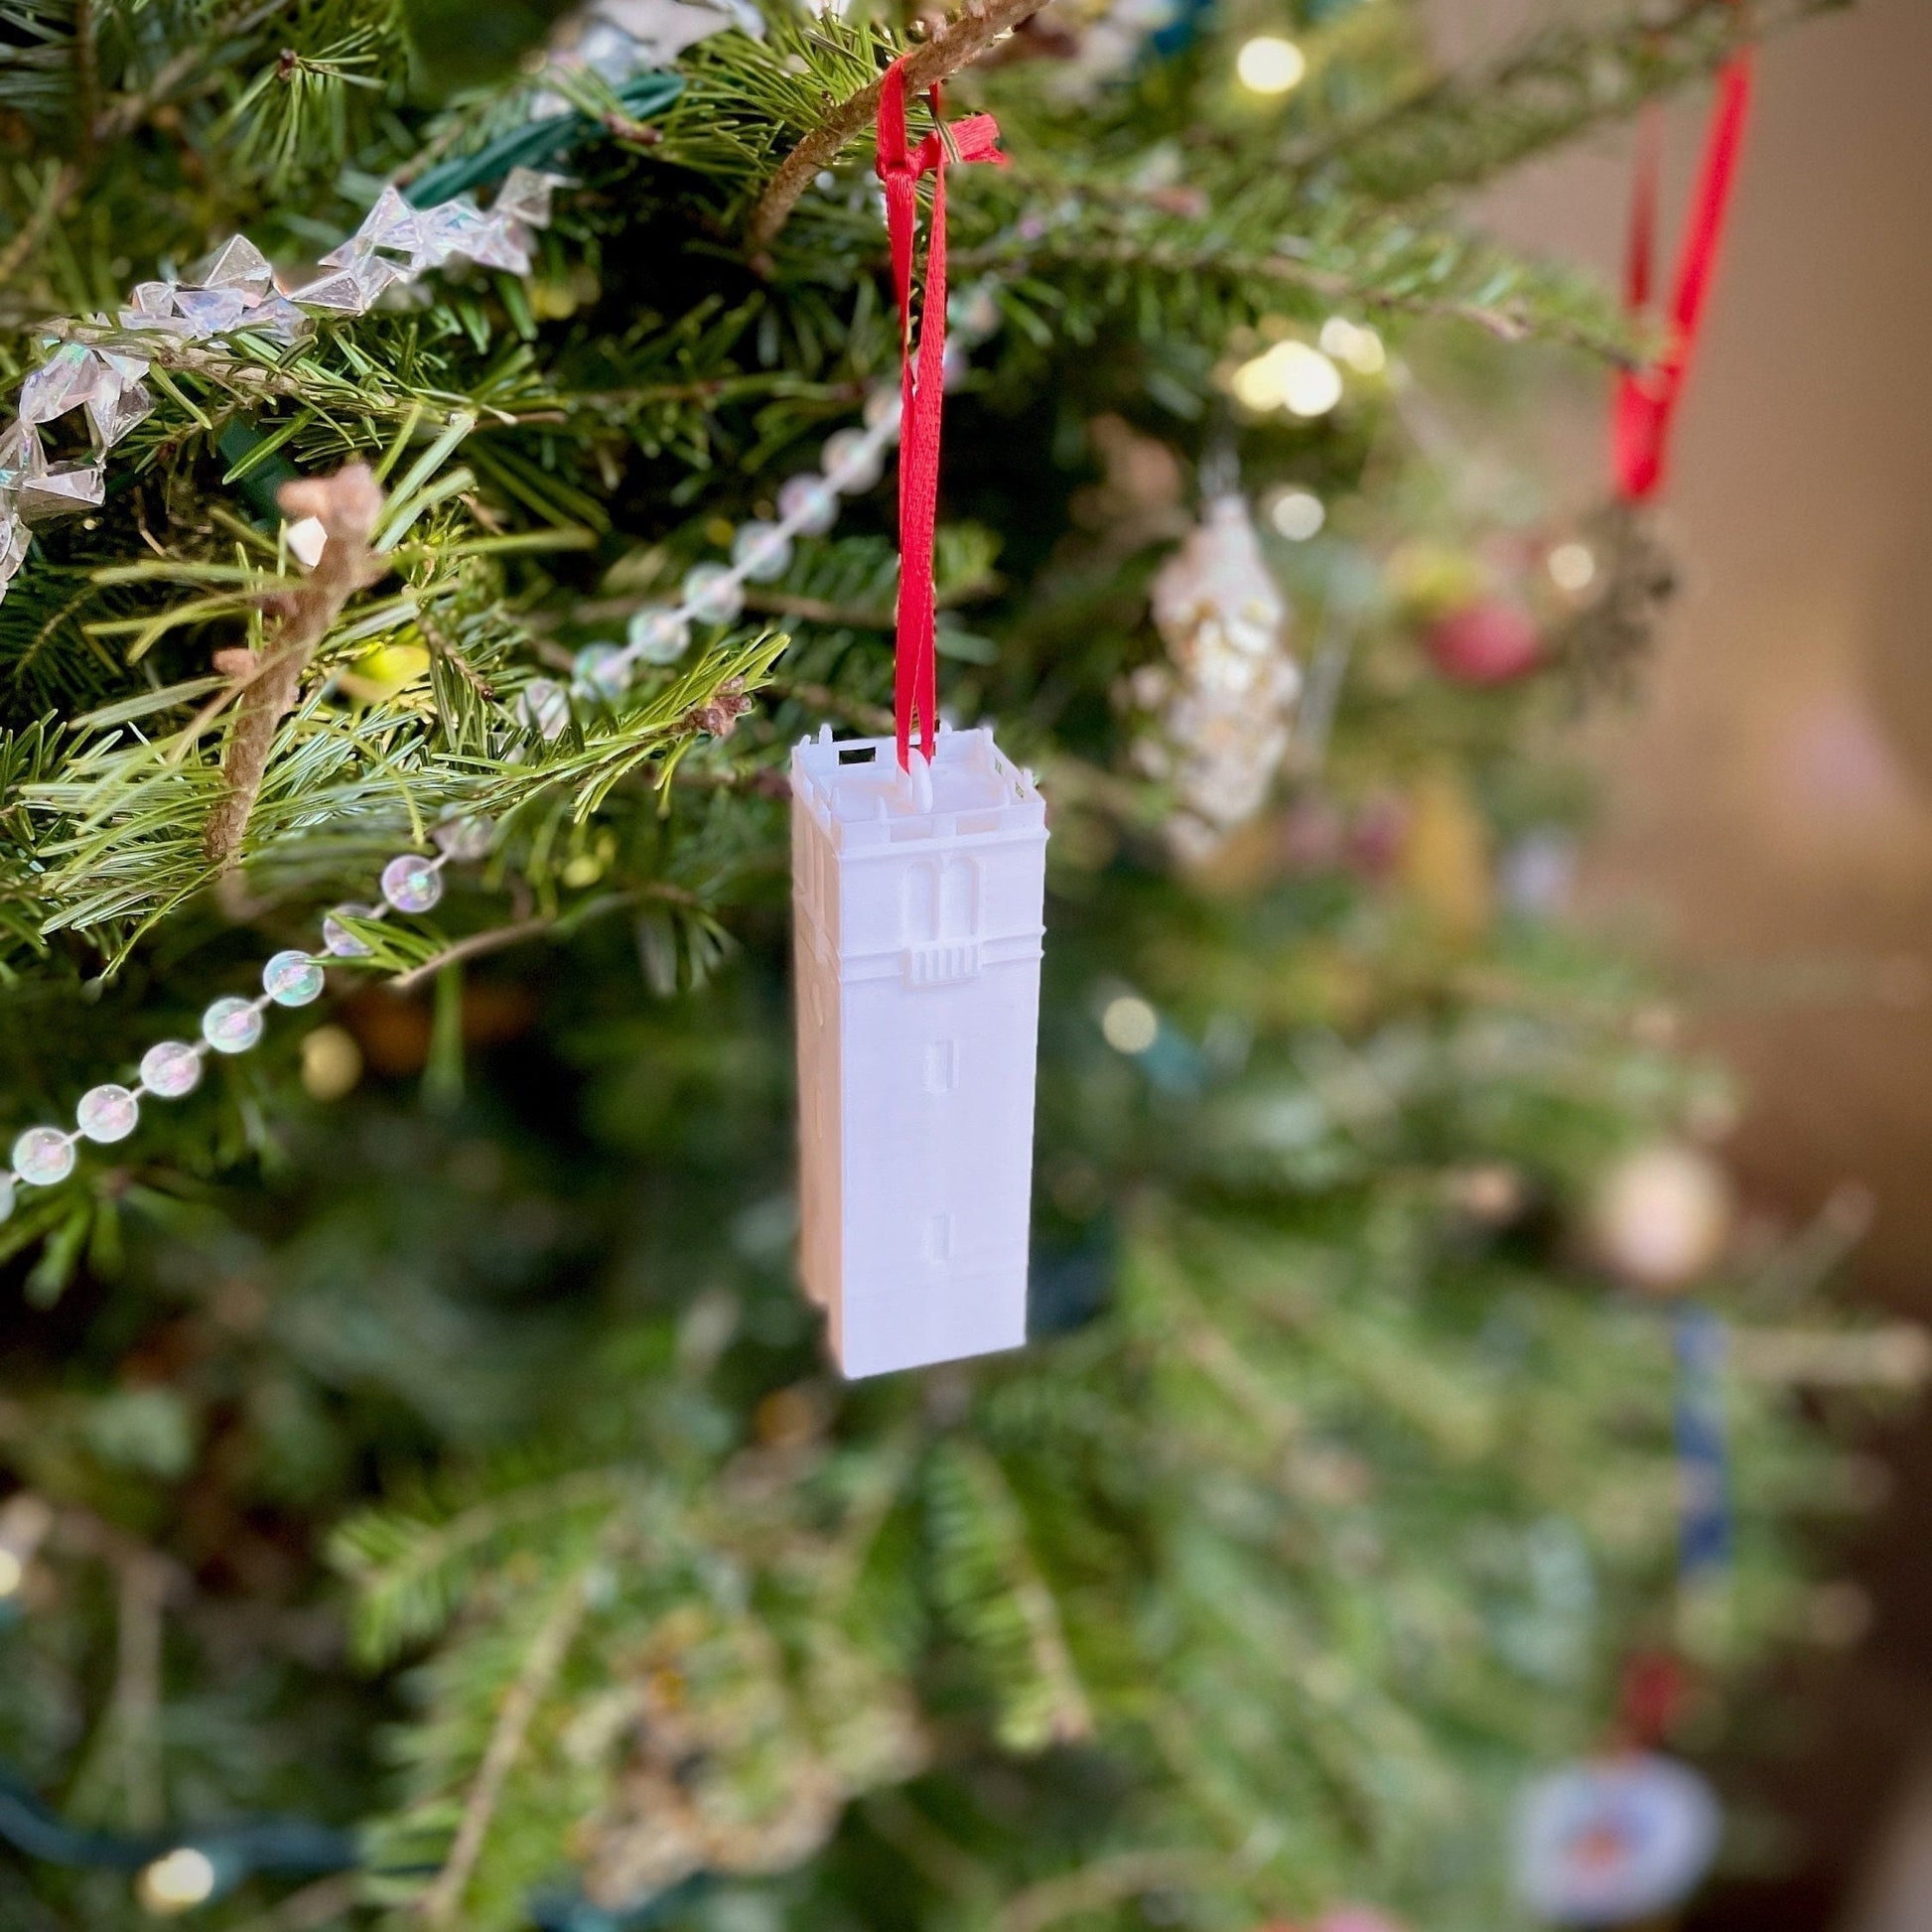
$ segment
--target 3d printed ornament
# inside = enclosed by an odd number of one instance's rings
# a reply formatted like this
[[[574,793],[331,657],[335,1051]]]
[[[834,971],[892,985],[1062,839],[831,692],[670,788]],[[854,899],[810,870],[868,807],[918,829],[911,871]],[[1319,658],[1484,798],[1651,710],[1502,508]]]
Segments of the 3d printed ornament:
[[[940,726],[936,708],[932,559],[946,339],[945,173],[948,160],[999,162],[992,118],[979,115],[908,142],[902,65],[896,63],[882,79],[878,150],[901,328],[899,509],[901,557],[897,628],[895,736],[838,745],[828,729],[796,746],[791,762],[794,933],[801,1137],[801,1267],[807,1293],[826,1310],[832,1349],[844,1374],[859,1377],[1019,1346],[1025,1341],[1033,1128],[1043,897],[1044,808],[1032,778],[999,754],[989,729],[955,733]],[[933,176],[932,222],[915,349],[912,308],[916,182]],[[843,455],[828,443],[824,474],[844,489]]]
[[[990,730],[939,731],[930,763],[916,750],[901,771],[891,739],[835,743],[828,729],[796,746],[791,759],[794,938],[801,1134],[801,1265],[806,1292],[827,1311],[831,1346],[844,1374],[858,1377],[1019,1346],[1024,1343],[1045,843],[1044,806],[1032,778],[999,753]]]

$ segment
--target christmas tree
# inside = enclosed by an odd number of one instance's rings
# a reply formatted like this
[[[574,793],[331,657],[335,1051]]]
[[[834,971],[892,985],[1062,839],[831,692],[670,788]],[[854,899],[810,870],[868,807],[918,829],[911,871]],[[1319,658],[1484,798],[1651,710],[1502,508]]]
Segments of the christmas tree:
[[[953,20],[608,0],[579,16],[364,1],[21,0],[0,29],[0,367],[21,416],[0,441],[0,1056],[9,1347],[0,1416],[0,1921],[109,1928],[188,1908],[207,1926],[1254,1926],[1360,1903],[1434,1932],[1512,1924],[1507,1819],[1526,1778],[1601,1743],[1631,1655],[1675,1647],[1716,1735],[1725,1680],[1803,1624],[1802,1536],[1851,1486],[1791,1391],[1820,1316],[1803,1268],[1732,1262],[1718,1172],[1689,1145],[1725,1114],[1722,1082],[1674,1053],[1652,985],[1544,915],[1581,800],[1545,729],[1629,668],[1668,573],[1631,515],[1572,529],[1447,424],[1656,349],[1590,282],[1509,256],[1456,221],[1455,195],[1717,66],[1745,36],[1813,9],[1694,0],[1546,29],[1478,71],[1438,72],[1415,8],[1394,0],[1227,0],[1216,9],[984,0]],[[991,110],[1008,162],[952,175],[953,346],[935,572],[942,702],[1035,771],[1051,810],[1030,1342],[1023,1353],[844,1384],[796,1288],[785,756],[803,735],[891,730],[898,333],[870,140],[883,69],[906,48],[914,120]],[[1685,1593],[1683,1290],[1707,1291],[1732,1328],[1717,1563]]]

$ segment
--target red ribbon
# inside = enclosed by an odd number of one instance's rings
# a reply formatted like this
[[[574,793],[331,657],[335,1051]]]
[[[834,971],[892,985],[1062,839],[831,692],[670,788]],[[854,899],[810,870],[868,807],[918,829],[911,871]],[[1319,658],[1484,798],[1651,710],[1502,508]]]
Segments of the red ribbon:
[[[949,125],[941,119],[941,93],[937,84],[928,93],[936,128],[915,147],[908,147],[903,57],[883,77],[877,124],[877,170],[884,184],[892,261],[901,326],[901,415],[899,469],[900,579],[897,593],[895,703],[898,761],[908,770],[912,724],[916,713],[923,756],[932,759],[936,726],[933,552],[943,396],[947,291],[945,170],[948,161],[1004,163],[994,117],[979,113]],[[933,177],[932,209],[916,350],[913,346],[912,289],[917,180],[929,172]]]
[[[1747,119],[1751,84],[1751,57],[1747,48],[1730,57],[1722,69],[1679,262],[1668,322],[1668,338],[1662,356],[1647,368],[1625,371],[1616,384],[1612,429],[1612,458],[1617,491],[1626,501],[1641,502],[1654,494],[1663,481],[1669,437],[1697,341],[1725,227]],[[1661,126],[1654,107],[1644,119],[1633,200],[1630,244],[1626,267],[1626,297],[1631,314],[1642,317],[1649,306],[1657,216],[1657,188]]]

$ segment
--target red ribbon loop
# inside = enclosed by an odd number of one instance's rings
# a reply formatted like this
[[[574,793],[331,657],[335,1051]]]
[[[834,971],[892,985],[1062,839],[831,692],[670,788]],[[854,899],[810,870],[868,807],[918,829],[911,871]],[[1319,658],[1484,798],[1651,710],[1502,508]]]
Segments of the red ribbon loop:
[[[947,299],[945,170],[948,161],[1004,163],[994,117],[979,113],[947,126],[941,119],[941,91],[936,84],[929,94],[936,129],[913,148],[908,145],[903,56],[883,76],[877,128],[877,169],[884,185],[892,262],[901,327],[901,409],[899,475],[900,573],[897,611],[895,708],[898,760],[908,770],[912,724],[916,714],[923,756],[932,759],[936,727],[933,554],[943,393]],[[913,345],[912,288],[917,180],[928,173],[933,177],[932,210],[916,349]]]
[[[1626,501],[1641,502],[1654,494],[1663,482],[1670,434],[1697,341],[1728,211],[1747,119],[1751,86],[1750,54],[1744,49],[1723,67],[1677,270],[1665,347],[1658,360],[1645,368],[1625,371],[1617,380],[1612,419],[1612,461],[1617,491]],[[1632,314],[1641,317],[1649,304],[1656,230],[1660,125],[1653,109],[1643,129],[1632,208],[1630,247],[1626,267],[1626,300]]]

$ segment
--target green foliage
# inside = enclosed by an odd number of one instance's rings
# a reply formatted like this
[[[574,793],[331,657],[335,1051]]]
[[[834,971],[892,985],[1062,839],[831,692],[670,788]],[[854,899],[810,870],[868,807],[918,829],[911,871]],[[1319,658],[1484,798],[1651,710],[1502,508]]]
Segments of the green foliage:
[[[744,219],[776,161],[899,44],[893,20],[785,12],[695,46],[645,128],[595,75],[567,75],[574,178],[526,280],[470,269],[296,346],[152,339],[156,410],[116,452],[99,513],[43,527],[0,608],[0,1089],[9,1135],[175,1037],[450,815],[494,822],[432,915],[347,921],[371,949],[328,999],[51,1190],[22,1190],[0,1246],[16,1308],[0,1455],[43,1530],[0,1644],[0,1752],[72,1811],[114,1826],[282,1809],[356,1827],[368,1856],[338,1923],[512,1928],[576,1892],[682,1927],[1130,1927],[1149,1909],[1213,1929],[1368,1898],[1435,1932],[1510,1925],[1499,1843],[1521,1777],[1600,1736],[1623,1655],[1670,1634],[1677,1499],[1668,1317],[1581,1266],[1574,1228],[1608,1161],[1713,1118],[1715,1082],[1650,1044],[1657,988],[1498,897],[1499,854],[1576,818],[1575,782],[1534,756],[1571,691],[1449,685],[1419,646],[1431,613],[1490,581],[1525,599],[1550,525],[1494,452],[1456,448],[1439,394],[1510,413],[1498,337],[1623,355],[1639,347],[1603,292],[1469,232],[1448,195],[1713,66],[1741,28],[1725,0],[1545,31],[1494,66],[1437,74],[1408,4],[1357,0],[1307,24],[1308,83],[1264,104],[1229,83],[1234,46],[1275,17],[1233,5],[1186,46],[1081,90],[1058,60],[1006,58],[952,86],[1000,115],[1012,167],[962,170],[951,199],[954,272],[1002,324],[950,401],[937,571],[946,697],[1038,770],[1052,809],[1032,1348],[883,1385],[835,1383],[794,1286],[782,761],[803,732],[888,723],[897,553],[888,491],[858,497],[728,624],[544,740],[515,705],[728,543],[897,364],[875,186],[859,139],[754,263]],[[23,376],[53,338],[100,340],[125,288],[239,228],[291,264],[337,242],[388,177],[480,168],[552,80],[510,69],[543,10],[495,21],[364,0],[223,9],[198,0],[21,0],[0,32],[0,373]],[[1138,764],[1134,672],[1163,662],[1147,585],[1231,460],[1254,497],[1294,483],[1328,507],[1318,539],[1267,541],[1311,683],[1279,798],[1202,871],[1174,865],[1170,785]],[[362,460],[384,483],[383,578],[347,604],[278,730],[236,872],[205,855],[239,696],[214,653],[265,645],[293,577],[273,485]],[[1739,1550],[1722,1615],[1682,1639],[1720,1676],[1803,1628],[1805,1544],[1856,1486],[1789,1388],[1731,1392]],[[1239,407],[1232,369],[1336,315],[1383,324],[1393,368],[1350,367],[1343,406],[1316,421]],[[118,1876],[0,1867],[0,1917],[24,1927],[141,1923]],[[1702,1283],[1738,1324],[1821,1322],[1798,1259]],[[1583,669],[1608,626],[1621,666],[1646,598],[1543,611]],[[1101,1018],[1128,997],[1158,1017],[1145,1052],[1110,1045]],[[257,1881],[207,1907],[208,1927],[257,1925],[274,1889]]]

